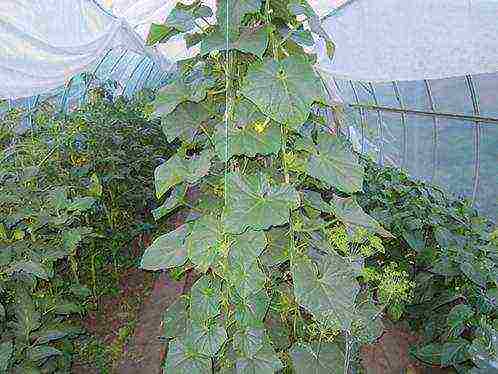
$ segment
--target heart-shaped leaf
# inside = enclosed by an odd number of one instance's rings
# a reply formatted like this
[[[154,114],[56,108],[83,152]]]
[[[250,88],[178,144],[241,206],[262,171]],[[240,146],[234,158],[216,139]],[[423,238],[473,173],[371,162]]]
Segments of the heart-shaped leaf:
[[[394,236],[382,227],[377,221],[365,213],[361,207],[358,204],[354,198],[342,198],[336,195],[333,200],[333,211],[339,220],[343,222],[347,227],[353,230],[357,228],[363,228],[371,232],[379,234],[383,236],[392,238]]]
[[[214,86],[215,81],[209,78],[206,78],[201,80],[197,80],[191,83],[188,83],[183,80],[177,80],[165,86],[158,91],[155,99],[152,103],[156,109],[154,113],[157,115],[165,116],[174,111],[178,104],[188,101],[196,103],[203,101],[206,96],[207,91]],[[171,136],[175,136],[172,133]]]
[[[268,44],[268,35],[271,29],[268,27],[261,26],[254,28],[245,27],[241,29],[240,33],[229,33],[227,42],[227,34],[225,30],[219,29],[209,35],[202,40],[201,47],[201,54],[205,55],[213,51],[237,50],[245,53],[249,53],[261,57],[264,53]]]
[[[187,246],[187,253],[190,260],[197,266],[199,271],[205,272],[212,266],[221,259],[222,251],[220,247],[224,240],[224,235],[220,221],[214,215],[205,215],[194,222],[191,233],[186,242]]]
[[[304,255],[296,256],[291,260],[291,267],[294,283],[294,292],[298,303],[309,310],[318,318],[322,317],[333,318],[339,322],[344,329],[348,329],[354,317],[355,306],[354,302],[359,290],[359,285],[354,276],[350,264],[347,260],[336,254],[328,254],[322,257],[322,262],[320,265],[320,274],[318,274],[318,269],[308,257]]]
[[[344,374],[344,369],[345,357],[344,353],[337,344],[326,342],[314,342],[310,343],[298,343],[294,345],[289,353],[291,357],[296,374]]]
[[[260,349],[264,342],[264,337],[265,331],[261,328],[252,328],[246,327],[239,330],[234,334],[233,339],[233,343],[234,349],[241,353],[241,355],[249,356],[253,355]]]
[[[145,251],[142,257],[141,264],[141,269],[152,270],[158,270],[181,266],[186,262],[186,253],[185,240],[187,232],[187,227],[183,225],[175,230],[161,236],[156,239]]]
[[[267,176],[261,173],[248,176],[243,176],[238,173],[230,173],[228,176],[228,188],[226,192],[229,199],[224,211],[223,216],[226,231],[232,233],[240,233],[249,228],[256,230],[267,229],[272,226],[277,226],[287,223],[290,215],[289,210],[298,207],[299,203],[299,196],[296,190],[291,185],[271,185]]]
[[[220,311],[221,285],[221,282],[219,278],[210,274],[202,277],[194,284],[191,290],[190,314],[192,319],[201,322],[206,321],[218,315]]]
[[[9,363],[13,353],[13,349],[14,347],[12,342],[8,341],[6,342],[0,343],[0,371],[3,372],[7,372],[8,366],[9,368]]]
[[[187,338],[183,339],[177,338],[169,343],[168,352],[164,365],[164,373],[173,374],[190,374],[194,373],[203,374],[211,374],[212,372],[211,358],[203,353],[199,349],[191,339]]]
[[[309,157],[306,170],[309,175],[316,178],[321,181],[344,192],[350,193],[362,190],[364,169],[358,162],[357,158],[351,150],[347,148],[343,141],[336,136],[324,133],[320,133],[318,137],[317,154],[311,154]]]
[[[266,276],[261,270],[257,261],[246,261],[243,256],[235,256],[231,254],[229,261],[229,272],[227,276],[229,282],[240,296],[244,298],[248,297],[252,294],[259,292],[264,286],[266,280]]]
[[[272,374],[283,368],[283,366],[270,343],[267,340],[252,354],[238,358],[236,362],[236,372],[240,374]]]
[[[242,22],[243,18],[246,14],[250,14],[258,12],[261,6],[261,0],[219,0],[217,3],[217,17],[219,29],[227,32],[229,36],[238,35]]]
[[[171,187],[183,182],[194,184],[201,178],[207,174],[211,166],[211,160],[213,157],[213,153],[208,150],[203,152],[198,156],[194,156],[188,159],[182,158],[176,154],[164,163],[158,166],[155,170],[154,176],[156,193],[158,199],[162,197]]]
[[[187,185],[177,185],[173,190],[170,195],[163,204],[159,207],[151,211],[156,221],[157,221],[171,212],[184,203],[184,199],[187,189]]]
[[[262,255],[261,259],[264,264],[271,267],[276,266],[281,264],[289,259],[290,241],[290,236],[287,228],[271,228],[266,234],[268,244],[265,250]]]
[[[209,323],[205,324],[194,321],[192,321],[191,325],[191,329],[190,333],[197,349],[204,354],[211,356],[216,355],[222,345],[227,339],[227,335],[224,327],[217,321],[214,323]]]
[[[312,67],[302,56],[292,56],[283,60],[277,61],[270,59],[258,64],[251,65],[240,92],[244,96],[250,100],[265,114],[275,121],[296,128],[308,118],[312,104],[316,101],[324,102],[325,95],[322,84]]]
[[[168,141],[172,142],[177,138],[187,142],[192,142],[196,134],[202,123],[203,123],[209,119],[210,115],[206,109],[201,104],[190,102],[183,102],[176,106],[175,110],[168,114],[162,117],[161,124],[162,122],[162,129]],[[168,105],[171,107],[172,103]]]
[[[260,120],[241,128],[236,128],[230,127],[228,131],[228,141],[225,127],[218,126],[215,137],[215,147],[217,155],[225,162],[227,158],[226,155],[228,152],[228,159],[235,155],[244,155],[252,158],[258,154],[264,155],[275,154],[280,150],[281,144],[281,139],[280,128],[274,123],[270,123],[266,125]]]

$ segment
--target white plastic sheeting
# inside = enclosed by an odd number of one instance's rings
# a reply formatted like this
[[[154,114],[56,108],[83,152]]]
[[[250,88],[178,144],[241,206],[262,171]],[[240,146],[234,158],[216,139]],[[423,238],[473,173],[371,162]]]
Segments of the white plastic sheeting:
[[[333,61],[326,56],[323,41],[317,38],[318,69],[327,82],[332,98],[338,98],[346,104],[348,125],[347,131],[357,148],[382,164],[390,164],[405,168],[415,177],[431,181],[459,194],[472,198],[483,212],[497,218],[498,212],[498,0],[308,0],[323,21],[323,26],[337,45]],[[21,106],[32,109],[48,97],[55,97],[62,110],[68,110],[83,100],[90,85],[109,80],[117,82],[116,94],[130,95],[145,87],[157,88],[169,81],[168,73],[176,61],[196,55],[197,48],[187,49],[181,36],[173,38],[163,45],[151,48],[144,45],[151,24],[164,22],[178,0],[0,0],[0,98],[10,98],[10,106]],[[216,0],[202,1],[215,10]],[[91,72],[90,78],[78,73]]]
[[[320,69],[328,76],[373,82],[409,80],[437,79],[498,71],[498,0],[351,0],[335,13],[325,19],[322,24],[336,44],[336,52],[332,61],[328,60],[323,43],[317,49]]]
[[[322,40],[317,47],[318,61],[317,68],[326,82],[332,95],[347,105],[347,132],[359,150],[381,163],[404,168],[413,176],[439,185],[459,195],[468,197],[485,213],[497,219],[498,213],[498,72],[498,0],[350,0],[337,10],[325,15],[322,25],[336,43],[336,52],[332,61],[326,55]],[[321,14],[327,13],[328,9],[323,8]]]
[[[125,47],[140,53],[144,52],[143,44],[133,31],[124,22],[107,14],[92,1],[84,0],[20,0],[12,1],[0,1],[0,98],[17,98],[41,94],[63,85],[80,72],[90,70],[93,66],[101,61],[103,55],[111,48]]]
[[[167,17],[178,1],[176,0],[99,0],[100,4],[107,9],[114,15],[126,21],[130,26],[142,39],[145,43],[149,32],[150,27],[152,23],[163,24]],[[160,60],[166,64],[162,69],[169,69],[171,61],[172,63],[195,56],[199,51],[199,47],[195,46],[191,48],[187,48],[183,35],[179,34],[169,39],[166,43],[162,43],[155,46],[152,49],[165,58]],[[213,11],[213,17],[209,18],[208,22],[216,23],[216,18],[214,15],[216,11],[216,0],[203,0],[203,4],[209,6]],[[186,4],[192,3],[192,0],[181,1]],[[193,30],[195,32],[200,30]]]

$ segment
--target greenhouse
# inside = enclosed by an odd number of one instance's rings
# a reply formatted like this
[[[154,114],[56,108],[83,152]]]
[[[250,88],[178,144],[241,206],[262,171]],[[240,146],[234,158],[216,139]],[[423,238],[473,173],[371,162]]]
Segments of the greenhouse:
[[[2,0],[0,10],[0,373],[75,373],[408,374],[441,373],[498,374],[498,1],[492,0]]]

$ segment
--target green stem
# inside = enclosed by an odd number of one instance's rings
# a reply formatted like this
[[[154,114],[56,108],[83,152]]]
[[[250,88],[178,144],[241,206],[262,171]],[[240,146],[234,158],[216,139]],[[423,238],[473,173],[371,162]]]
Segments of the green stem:
[[[288,184],[290,183],[290,177],[288,168],[286,160],[286,152],[287,134],[286,129],[282,123],[280,130],[281,129],[282,152],[282,161],[284,172],[285,183]]]

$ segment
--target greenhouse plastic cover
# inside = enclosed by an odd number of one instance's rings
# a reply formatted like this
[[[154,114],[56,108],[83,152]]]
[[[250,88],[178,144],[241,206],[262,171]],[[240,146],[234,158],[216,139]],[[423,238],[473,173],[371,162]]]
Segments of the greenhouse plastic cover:
[[[317,37],[318,70],[326,82],[332,97],[339,97],[346,105],[349,126],[347,132],[359,150],[369,154],[382,164],[392,164],[406,168],[413,176],[434,182],[455,192],[473,198],[484,212],[496,218],[498,211],[498,23],[498,0],[309,0],[322,20],[322,25],[337,46],[332,62],[326,55],[323,40]],[[110,79],[118,83],[117,94],[131,95],[145,87],[157,88],[166,83],[176,61],[195,55],[197,48],[187,49],[181,37],[173,38],[164,45],[153,48],[144,46],[150,23],[163,23],[176,1],[170,0],[17,0],[0,2],[0,98],[9,99],[10,105],[32,108],[44,100],[56,100],[64,111],[81,102],[90,86]],[[215,0],[205,0],[206,5],[215,6]]]

